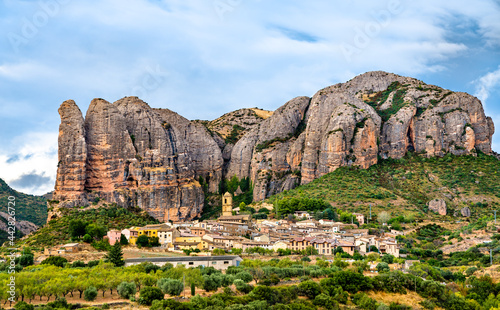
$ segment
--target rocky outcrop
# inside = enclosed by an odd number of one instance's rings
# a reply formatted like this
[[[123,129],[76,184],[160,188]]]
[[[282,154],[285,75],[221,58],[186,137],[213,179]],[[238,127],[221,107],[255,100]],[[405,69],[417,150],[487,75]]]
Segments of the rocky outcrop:
[[[39,227],[33,223],[28,221],[20,220],[22,221],[15,221],[15,226],[16,230],[20,231],[23,235],[27,235],[37,230]],[[9,228],[8,228],[7,224],[0,220],[0,230],[2,230],[6,232],[9,232]],[[2,217],[7,223],[11,218],[8,214],[4,212],[0,212],[0,217]]]
[[[292,188],[298,184],[304,184],[344,166],[356,166],[367,168],[378,162],[378,158],[402,158],[409,151],[416,152],[424,156],[443,156],[449,152],[456,155],[473,154],[478,150],[491,155],[491,138],[495,130],[491,119],[485,116],[483,108],[478,99],[465,93],[454,93],[412,78],[378,71],[360,75],[345,83],[333,85],[317,92],[310,100],[309,105],[305,99],[302,111],[307,111],[299,134],[291,138],[288,134],[297,127],[290,128],[274,125],[269,128],[265,124],[279,124],[278,118],[286,119],[279,110],[262,124],[258,130],[253,130],[241,138],[232,149],[230,162],[226,177],[239,176],[250,176],[255,185],[254,199],[260,200],[274,193]],[[294,116],[291,110],[286,110],[290,118]],[[263,131],[268,135],[262,139]]]
[[[93,100],[84,119],[74,101],[65,101],[59,110],[61,117],[59,141],[59,165],[54,199],[61,201],[60,206],[72,206],[86,204],[97,196],[124,206],[139,206],[160,220],[175,220],[190,219],[200,215],[204,198],[200,180],[212,192],[217,192],[220,181],[225,178],[250,178],[253,185],[253,198],[257,201],[306,183],[344,166],[356,166],[365,169],[377,163],[379,159],[401,158],[411,151],[427,157],[444,155],[450,153],[457,155],[475,155],[477,151],[492,155],[491,144],[494,127],[491,118],[485,116],[481,102],[473,96],[463,93],[456,93],[407,77],[378,71],[365,73],[347,82],[330,86],[319,91],[312,97],[298,97],[289,101],[273,113],[256,109],[244,109],[229,113],[214,121],[190,121],[167,109],[153,109],[136,97],[127,97],[112,104],[100,99]]]
[[[471,211],[469,207],[465,207],[461,209],[461,215],[464,217],[470,217],[471,215]]]
[[[428,207],[430,211],[433,211],[441,215],[445,215],[447,214],[447,210],[446,203],[443,199],[434,199],[428,203]]]
[[[210,184],[218,184],[222,176],[222,154],[216,143],[202,125],[192,123],[171,111],[151,109],[146,103],[135,97],[127,97],[112,104],[102,99],[93,99],[84,121],[73,102],[66,102],[61,106],[60,111],[62,121],[60,129],[59,150],[60,162],[57,179],[61,181],[54,194],[54,199],[60,201],[58,207],[82,205],[98,197],[125,207],[138,206],[161,221],[191,219],[200,215],[203,207],[204,195],[198,180],[200,176],[207,179]],[[67,177],[75,171],[75,167],[79,167],[77,179],[85,182],[69,183]],[[69,143],[75,139],[74,127],[83,128],[76,137],[77,142]],[[68,121],[74,119],[79,122]]]

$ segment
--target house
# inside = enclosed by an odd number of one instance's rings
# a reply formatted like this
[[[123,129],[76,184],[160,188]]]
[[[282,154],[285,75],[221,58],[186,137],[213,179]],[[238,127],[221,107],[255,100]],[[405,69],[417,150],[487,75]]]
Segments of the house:
[[[281,249],[286,250],[289,246],[289,242],[281,240],[279,240],[273,244],[273,250],[276,251],[279,249]]]
[[[365,223],[365,219],[363,214],[357,213],[353,213],[353,214],[356,218],[359,224],[359,225],[363,225]]]
[[[121,231],[121,235],[122,234],[126,237],[130,244],[131,244],[135,245],[138,236],[138,232],[137,230],[133,228],[128,228],[130,229],[125,229]]]
[[[308,212],[304,211],[296,211],[294,214],[294,216],[300,219],[300,218],[304,218],[308,220],[312,219],[311,218],[311,216]]]
[[[258,248],[263,248],[268,250],[272,250],[273,246],[268,242],[259,242],[246,239],[242,239],[244,240],[240,240],[233,242],[233,247],[236,248],[241,249],[244,251],[249,248],[260,247]]]
[[[201,237],[205,235],[207,231],[206,229],[199,227],[191,227],[190,230],[191,234],[198,235],[196,236],[201,236]]]
[[[106,236],[107,236],[109,244],[112,245],[113,245],[118,242],[119,244],[121,237],[121,231],[115,230],[112,230],[108,231]]]
[[[160,228],[159,230],[158,228],[158,233],[159,243],[163,246],[168,248],[169,247],[173,246],[173,244],[175,240],[175,238],[179,237],[181,233],[180,232],[177,228]]]
[[[356,249],[354,242],[349,242],[341,240],[337,242],[336,246],[342,248],[344,252],[348,253],[349,255],[353,255]]]
[[[226,270],[230,266],[239,266],[242,260],[241,257],[229,255],[225,256],[200,256],[178,257],[162,257],[140,258],[125,259],[125,267],[140,264],[146,262],[150,262],[158,266],[162,266],[168,263],[172,264],[175,268],[178,265],[183,265],[188,268],[191,267],[195,268],[200,266],[207,267],[213,267],[219,270]]]
[[[269,235],[263,234],[261,234],[256,236],[252,239],[255,241],[262,242],[268,242],[266,243],[270,242],[270,238]]]

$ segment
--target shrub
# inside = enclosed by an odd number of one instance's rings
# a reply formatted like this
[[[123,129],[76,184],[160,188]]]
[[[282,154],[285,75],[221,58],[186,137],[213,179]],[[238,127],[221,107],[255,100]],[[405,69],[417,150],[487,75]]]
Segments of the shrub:
[[[97,289],[93,286],[89,286],[84,292],[84,300],[89,301],[94,301],[96,298],[98,293]]]
[[[23,301],[18,301],[14,307],[17,310],[34,310],[34,306]]]
[[[238,272],[235,276],[235,279],[240,279],[247,283],[251,282],[253,279],[252,275],[249,273],[245,271],[240,271],[242,272]]]
[[[163,293],[168,294],[172,296],[179,296],[182,292],[184,290],[184,286],[182,282],[180,280],[165,278],[158,280],[157,285],[163,292]]]
[[[79,261],[74,261],[71,266],[73,268],[81,268],[86,266],[84,262],[82,261],[77,260]]]
[[[390,270],[390,269],[388,264],[384,262],[382,262],[378,264],[376,268],[379,273],[389,272]]]
[[[162,300],[164,299],[164,295],[160,288],[154,287],[145,287],[140,290],[140,294],[139,303],[143,305],[151,305],[154,300]]]
[[[117,291],[120,296],[125,299],[129,299],[131,297],[129,296],[134,296],[136,292],[136,286],[134,282],[127,282],[123,281],[125,282],[120,283],[117,288]]]
[[[308,298],[313,299],[318,295],[321,293],[321,288],[319,284],[311,280],[301,282],[298,287],[301,294],[308,297]]]
[[[47,264],[61,267],[65,266],[63,265],[68,262],[67,259],[59,256],[52,256],[42,261],[41,264]]]

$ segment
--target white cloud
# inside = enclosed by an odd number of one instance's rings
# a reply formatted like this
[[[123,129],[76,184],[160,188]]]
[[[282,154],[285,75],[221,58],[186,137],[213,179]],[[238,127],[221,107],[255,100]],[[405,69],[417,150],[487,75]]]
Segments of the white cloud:
[[[500,65],[497,70],[488,73],[475,81],[476,87],[476,91],[475,96],[477,97],[484,103],[486,102],[493,88],[500,86]]]
[[[58,132],[29,132],[13,139],[13,143],[9,149],[9,154],[4,151],[0,154],[0,178],[4,179],[7,183],[13,182],[18,185],[13,186],[15,190],[31,194],[44,194],[54,189],[55,181],[57,170],[57,150]],[[43,183],[37,182],[21,182],[27,175],[34,176],[38,176],[44,181]]]

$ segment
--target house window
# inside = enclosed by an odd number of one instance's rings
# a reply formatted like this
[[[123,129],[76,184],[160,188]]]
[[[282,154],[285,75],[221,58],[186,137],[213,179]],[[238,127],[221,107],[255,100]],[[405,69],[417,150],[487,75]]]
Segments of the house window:
[[[229,264],[229,261],[224,261],[224,264]]]
[[[213,260],[212,264],[215,265],[218,263],[214,261]]]
[[[189,262],[189,265],[194,265],[194,262]]]

